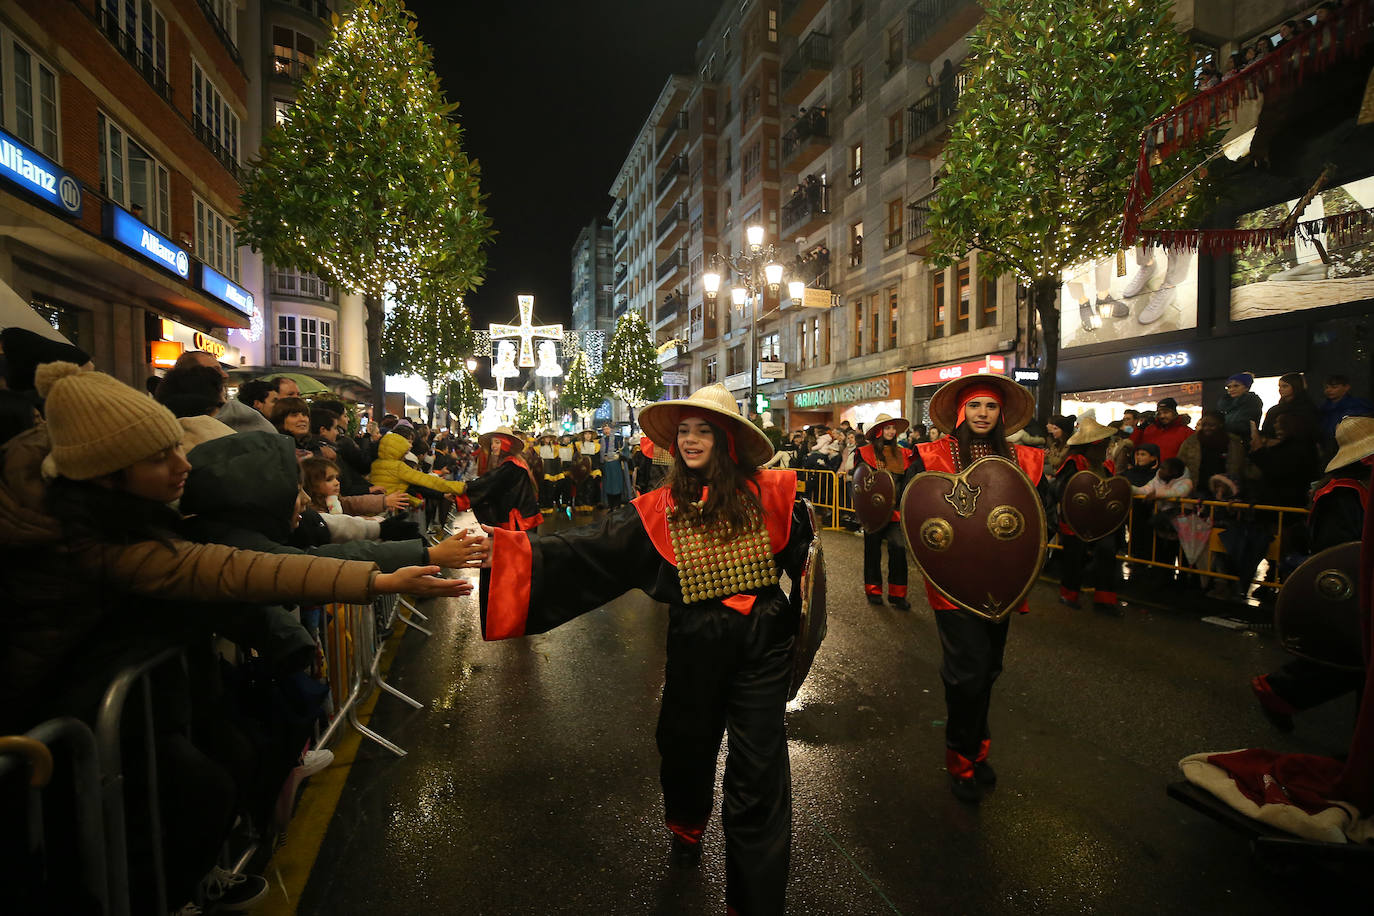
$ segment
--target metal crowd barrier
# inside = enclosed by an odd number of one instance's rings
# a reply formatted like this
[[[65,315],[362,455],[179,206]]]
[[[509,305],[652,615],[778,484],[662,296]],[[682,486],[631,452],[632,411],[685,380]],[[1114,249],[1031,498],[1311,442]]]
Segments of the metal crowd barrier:
[[[53,788],[54,758],[70,763],[69,784],[57,788],[70,792],[73,802],[70,821],[58,825],[75,839],[76,863],[61,863],[61,877],[75,876],[79,891],[99,906],[99,914],[111,913],[111,885],[106,860],[106,838],[102,808],[101,776],[95,737],[86,724],[72,717],[49,719],[20,736],[0,736],[0,784],[24,775],[27,784],[23,824],[5,824],[5,830],[22,826],[25,834],[23,842],[27,857],[23,864],[40,873],[23,876],[38,879],[30,887],[40,892],[48,881],[54,879],[47,850],[45,796]],[[6,897],[24,902],[21,888],[7,888]]]
[[[375,742],[398,756],[405,756],[407,751],[360,722],[357,708],[378,688],[397,697],[414,708],[423,708],[424,704],[391,685],[380,672],[381,656],[379,634],[389,634],[398,620],[428,636],[430,632],[398,612],[403,604],[414,614],[420,614],[406,599],[382,595],[372,605],[338,604],[325,606],[328,622],[323,633],[327,676],[333,702],[333,718],[315,743],[317,747],[326,747],[334,741],[345,721],[361,735]]]
[[[788,468],[797,474],[797,491],[809,499],[819,514],[825,530],[841,530],[840,520],[840,511],[853,511],[849,477],[832,470],[795,467]]]

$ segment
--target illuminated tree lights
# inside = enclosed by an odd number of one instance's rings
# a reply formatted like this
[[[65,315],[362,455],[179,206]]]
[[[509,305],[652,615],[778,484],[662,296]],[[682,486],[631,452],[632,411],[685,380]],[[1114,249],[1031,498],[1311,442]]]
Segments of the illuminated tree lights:
[[[480,167],[462,149],[462,131],[433,71],[431,51],[416,37],[416,19],[400,0],[360,0],[347,18],[334,17],[334,29],[313,70],[307,72],[290,115],[268,134],[245,186],[238,224],[241,241],[261,251],[270,263],[319,273],[341,289],[362,293],[366,306],[371,379],[376,399],[385,388],[382,349],[385,298],[414,308],[445,300],[450,313],[462,309],[461,296],[480,283],[485,266],[483,246],[492,235],[479,185]]]
[[[932,202],[930,223],[936,264],[949,264],[979,250],[980,270],[990,275],[1011,272],[1030,288],[1044,337],[1041,413],[1048,413],[1056,403],[1054,385],[1059,337],[1057,295],[1063,271],[1118,248],[1121,206],[1134,174],[1134,152],[1142,126],[1179,102],[1191,89],[1191,57],[1186,38],[1171,23],[1172,0],[1086,0],[1070,4],[1052,0],[985,0],[983,17],[968,40],[970,76],[944,154],[945,166]],[[1180,155],[1174,175],[1187,170],[1195,161]]]
[[[629,310],[618,319],[611,341],[604,356],[602,376],[608,389],[633,408],[658,398],[663,392],[662,370],[657,361],[657,354],[649,336],[649,330],[641,314],[635,310]]]

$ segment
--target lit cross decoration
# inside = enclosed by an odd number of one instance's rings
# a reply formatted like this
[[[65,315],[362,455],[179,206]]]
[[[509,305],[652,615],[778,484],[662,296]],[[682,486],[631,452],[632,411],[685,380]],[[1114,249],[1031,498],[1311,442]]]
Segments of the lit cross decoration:
[[[536,364],[533,343],[535,337],[563,341],[564,332],[562,324],[536,326],[532,325],[532,314],[534,306],[534,296],[521,294],[517,298],[521,320],[518,325],[504,324],[493,324],[488,327],[491,340],[506,338],[520,338],[520,347],[518,365],[523,368],[533,368]]]

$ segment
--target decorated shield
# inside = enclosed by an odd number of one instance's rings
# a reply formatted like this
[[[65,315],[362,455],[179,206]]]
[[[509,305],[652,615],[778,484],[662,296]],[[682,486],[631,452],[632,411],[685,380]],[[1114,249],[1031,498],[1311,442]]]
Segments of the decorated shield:
[[[1063,487],[1060,504],[1061,519],[1069,524],[1078,538],[1086,542],[1097,541],[1117,531],[1129,517],[1132,500],[1131,484],[1125,477],[1117,476],[1104,478],[1090,470],[1082,470],[1072,475]]]
[[[591,464],[589,459],[584,456],[575,459],[571,464],[567,472],[574,482],[579,484],[587,478],[591,471]]]
[[[1360,608],[1358,598],[1360,542],[1350,542],[1326,549],[1312,556],[1294,571],[1285,582],[1275,605],[1275,626],[1280,642],[1286,650],[1299,657],[1343,669],[1364,670]]]
[[[997,622],[1019,607],[1036,580],[1043,561],[1046,535],[1044,513],[1036,490],[1019,466],[1001,457],[988,457],[977,460],[961,473],[925,472],[912,479],[902,497],[900,515],[907,544],[930,585],[944,598],[980,617]]]
[[[826,571],[819,532],[821,528],[814,509],[809,501],[804,501],[808,512],[811,539],[799,581],[794,584],[792,601],[799,611],[798,632],[793,642],[792,659],[792,676],[788,697],[789,701],[795,698],[806,678],[827,630],[826,595]]]
[[[864,531],[874,533],[881,531],[891,520],[892,514],[896,507],[897,491],[896,481],[892,474],[884,470],[877,470],[864,463],[860,463],[854,474],[854,503],[856,514]]]

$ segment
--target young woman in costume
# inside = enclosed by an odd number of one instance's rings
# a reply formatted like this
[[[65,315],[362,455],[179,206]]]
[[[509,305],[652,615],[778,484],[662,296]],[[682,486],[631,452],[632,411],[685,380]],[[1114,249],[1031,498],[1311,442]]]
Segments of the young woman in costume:
[[[952,781],[952,790],[959,800],[976,804],[984,789],[996,783],[996,773],[988,762],[990,739],[988,719],[992,687],[1001,670],[1010,617],[995,623],[964,610],[942,596],[927,581],[927,597],[934,611],[942,645],[941,675],[946,695],[946,766]],[[1006,437],[1024,427],[1034,413],[1034,400],[1028,390],[1001,376],[977,375],[948,382],[937,391],[928,404],[932,422],[945,435],[933,442],[917,444],[919,460],[924,470],[956,474],[983,457],[998,456],[1016,463],[1038,487],[1043,474],[1044,451],[1007,442]]]
[[[886,544],[888,555],[888,601],[895,609],[908,610],[910,606],[907,596],[908,567],[906,546],[901,529],[899,514],[894,507],[889,523],[880,532],[864,532],[864,585],[867,601],[872,605],[880,605],[882,601],[882,548]],[[887,470],[896,480],[896,497],[900,499],[912,467],[912,451],[896,444],[897,436],[910,425],[906,419],[882,414],[864,431],[868,443],[857,450],[858,459],[874,470]]]
[[[729,910],[742,916],[783,913],[790,851],[791,786],[783,715],[791,678],[791,649],[798,625],[797,612],[777,583],[782,570],[796,583],[813,534],[804,504],[796,498],[795,472],[758,469],[773,453],[767,437],[738,413],[732,394],[718,383],[682,399],[645,406],[640,418],[645,434],[675,459],[665,484],[608,513],[595,524],[547,535],[493,530],[492,555],[480,587],[484,638],[493,640],[546,632],[637,587],[669,606],[666,672],[657,733],[665,814],[674,858],[681,863],[697,862],[712,805],[717,755],[722,735],[728,735],[723,812]]]
[[[1115,557],[1119,532],[1090,542],[1083,541],[1061,514],[1058,523],[1061,545],[1060,602],[1074,607],[1078,605],[1085,569],[1091,567],[1093,571],[1093,605],[1095,609],[1120,616],[1117,594],[1121,576],[1120,563]],[[1060,465],[1051,469],[1059,494],[1074,475],[1083,470],[1092,471],[1102,477],[1115,475],[1115,468],[1106,455],[1115,430],[1097,422],[1095,416],[1089,413],[1083,416],[1072,435],[1066,440],[1067,451]]]
[[[590,466],[590,471],[584,479],[574,482],[573,505],[574,512],[587,513],[593,512],[600,500],[601,490],[601,445],[597,433],[591,429],[584,429],[575,445],[576,461],[587,461]]]

